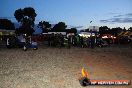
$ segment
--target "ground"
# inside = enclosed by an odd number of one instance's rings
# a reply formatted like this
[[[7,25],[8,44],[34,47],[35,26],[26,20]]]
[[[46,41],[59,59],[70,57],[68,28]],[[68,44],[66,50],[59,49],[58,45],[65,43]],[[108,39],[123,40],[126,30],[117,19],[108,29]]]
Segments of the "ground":
[[[132,51],[131,53],[132,48],[128,47],[119,47],[115,46],[103,48],[97,48],[93,49],[85,48],[78,48],[72,47],[71,49],[63,48],[56,48],[50,47],[40,46],[38,50],[34,50],[30,49],[26,52],[20,49],[12,49],[0,48],[0,88],[83,88],[80,84],[78,80],[81,76],[81,70],[83,66],[89,73],[89,78],[92,79],[125,79],[132,80]],[[132,84],[128,86],[90,86],[86,88],[132,88]]]

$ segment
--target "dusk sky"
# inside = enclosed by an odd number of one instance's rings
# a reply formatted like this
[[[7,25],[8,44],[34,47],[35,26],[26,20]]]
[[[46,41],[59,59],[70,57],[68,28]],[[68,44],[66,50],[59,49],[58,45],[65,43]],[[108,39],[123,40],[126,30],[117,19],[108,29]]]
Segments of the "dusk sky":
[[[0,18],[7,18],[13,21],[14,22],[16,21],[14,17],[14,13],[16,9],[27,7],[33,7],[35,10],[37,14],[36,20],[35,23],[37,23],[42,20],[47,21],[54,24],[59,22],[62,21],[66,23],[67,25],[78,26],[83,26],[83,28],[87,28],[89,26],[99,26],[118,27],[122,27],[130,28],[128,27],[132,26],[132,0],[1,0],[0,3]],[[91,24],[90,21],[93,21]]]

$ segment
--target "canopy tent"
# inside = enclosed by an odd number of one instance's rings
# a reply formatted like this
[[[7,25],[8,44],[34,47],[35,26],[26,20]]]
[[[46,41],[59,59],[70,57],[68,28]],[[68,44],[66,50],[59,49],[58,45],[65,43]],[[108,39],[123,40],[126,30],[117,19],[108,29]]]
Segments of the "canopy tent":
[[[95,33],[86,32],[82,32],[78,35],[84,37],[86,37],[87,38],[91,36],[95,36]]]
[[[114,35],[110,34],[104,34],[100,36],[101,38],[105,39],[110,38],[115,39],[116,37]]]
[[[118,36],[132,36],[132,32],[130,31],[124,31],[126,32],[123,31],[119,33]]]

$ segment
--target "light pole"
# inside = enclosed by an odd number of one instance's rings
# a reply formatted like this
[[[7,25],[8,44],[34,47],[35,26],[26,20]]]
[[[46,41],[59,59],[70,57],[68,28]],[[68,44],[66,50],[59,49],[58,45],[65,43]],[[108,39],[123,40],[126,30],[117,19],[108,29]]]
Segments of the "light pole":
[[[89,25],[90,34],[91,32],[90,38],[92,35],[92,30],[91,30]],[[90,25],[92,22],[93,21],[90,21]]]

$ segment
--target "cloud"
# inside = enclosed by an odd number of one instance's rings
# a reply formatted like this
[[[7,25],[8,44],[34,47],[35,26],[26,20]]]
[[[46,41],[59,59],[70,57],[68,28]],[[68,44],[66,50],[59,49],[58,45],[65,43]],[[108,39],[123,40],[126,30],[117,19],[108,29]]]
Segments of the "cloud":
[[[110,12],[106,14],[109,15],[116,15],[121,13],[114,12]]]
[[[117,16],[113,16],[116,17],[123,17],[125,15],[115,15]]]
[[[127,15],[125,16],[132,17],[132,13],[127,13],[129,14],[125,14]]]
[[[108,22],[109,22],[110,19],[106,19],[108,20],[100,20],[100,22],[105,22],[103,23]]]
[[[132,17],[132,13],[128,13],[123,15],[117,15],[113,17]]]
[[[0,17],[0,19],[14,19],[16,17]]]
[[[127,13],[129,14],[120,15],[116,15],[112,17],[114,18],[107,19],[103,20],[105,19],[101,20],[100,21],[100,22],[105,23],[132,23],[132,13]]]
[[[77,26],[67,25],[67,28],[71,29],[69,28],[75,28],[80,29],[78,28],[83,28],[83,26]]]
[[[74,26],[76,27],[72,27],[75,28],[82,28],[84,26]]]

